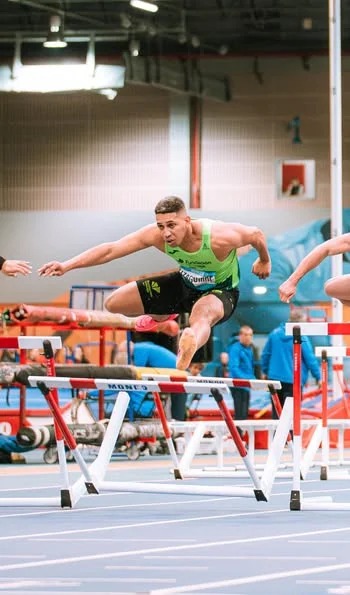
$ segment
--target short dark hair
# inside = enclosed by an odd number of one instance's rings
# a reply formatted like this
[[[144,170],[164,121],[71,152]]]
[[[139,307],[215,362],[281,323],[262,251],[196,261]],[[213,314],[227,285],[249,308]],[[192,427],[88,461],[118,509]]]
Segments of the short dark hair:
[[[162,199],[157,203],[154,210],[155,214],[177,213],[182,210],[186,210],[185,203],[181,198],[174,196],[170,196]]]

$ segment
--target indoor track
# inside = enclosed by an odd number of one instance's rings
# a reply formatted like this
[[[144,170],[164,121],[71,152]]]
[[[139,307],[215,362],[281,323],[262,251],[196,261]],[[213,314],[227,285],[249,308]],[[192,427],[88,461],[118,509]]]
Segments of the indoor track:
[[[254,593],[261,595],[324,594],[350,594],[350,521],[348,512],[335,511],[329,512],[289,511],[289,502],[292,483],[290,479],[277,479],[269,503],[257,502],[253,499],[193,496],[120,493],[87,496],[80,499],[75,509],[0,507],[1,524],[0,545],[0,594],[52,593],[73,594],[127,593],[156,595],[178,593],[247,595]],[[27,465],[1,465],[0,497],[43,496],[57,495],[59,488],[58,467],[35,462],[42,459],[40,450],[26,454]],[[146,457],[134,462],[121,457],[111,463],[108,480],[172,482],[170,457]],[[302,485],[303,494],[311,496],[333,495],[335,501],[350,502],[350,481],[319,481],[319,470],[314,468]],[[201,479],[185,480],[197,484],[249,485],[249,479]],[[78,470],[74,463],[68,468],[73,481],[77,478]],[[201,457],[201,464],[207,465],[211,459],[210,455]]]

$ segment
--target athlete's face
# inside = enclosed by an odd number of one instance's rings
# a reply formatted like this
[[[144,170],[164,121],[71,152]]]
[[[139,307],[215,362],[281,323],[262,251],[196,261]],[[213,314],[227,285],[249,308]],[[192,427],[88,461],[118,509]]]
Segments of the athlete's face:
[[[181,244],[190,228],[190,217],[184,212],[156,214],[156,221],[159,231],[164,242],[173,247],[181,245]]]

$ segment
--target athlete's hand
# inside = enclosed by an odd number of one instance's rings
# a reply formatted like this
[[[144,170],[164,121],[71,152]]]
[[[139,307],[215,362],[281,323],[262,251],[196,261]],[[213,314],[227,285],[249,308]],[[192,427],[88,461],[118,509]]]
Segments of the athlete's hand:
[[[64,268],[63,263],[62,263],[58,261],[52,261],[50,262],[45,264],[41,266],[38,270],[39,277],[40,276],[46,277],[51,276],[62,276],[65,272]]]
[[[284,282],[284,283],[280,285],[279,290],[279,295],[282,302],[289,303],[290,301],[294,296],[296,292],[296,283],[288,279]]]
[[[252,273],[256,275],[259,279],[264,279],[268,277],[270,275],[271,271],[271,261],[268,261],[264,262],[259,259],[261,258],[257,258],[255,262],[253,263],[252,268]]]
[[[19,274],[26,276],[32,272],[32,267],[29,262],[20,260],[5,260],[1,268],[1,272],[6,275],[15,277]]]

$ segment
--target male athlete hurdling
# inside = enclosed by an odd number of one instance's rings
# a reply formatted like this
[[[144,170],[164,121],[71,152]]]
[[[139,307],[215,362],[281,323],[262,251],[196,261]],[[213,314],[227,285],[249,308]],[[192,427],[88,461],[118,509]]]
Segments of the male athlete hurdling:
[[[172,273],[127,283],[110,294],[104,304],[108,311],[136,318],[133,327],[137,331],[161,331],[181,313],[189,313],[189,327],[184,329],[179,341],[177,368],[183,370],[187,369],[195,352],[207,342],[210,336],[211,327],[228,319],[234,311],[238,301],[239,267],[236,250],[251,244],[259,254],[252,267],[252,273],[261,279],[267,278],[272,270],[265,237],[262,231],[256,227],[207,219],[191,219],[182,200],[172,196],[160,200],[155,207],[156,222],[127,235],[115,242],[103,243],[63,262],[52,261],[40,267],[38,271],[40,276],[60,276],[71,270],[103,264],[153,246],[173,258],[179,265],[178,271]]]

